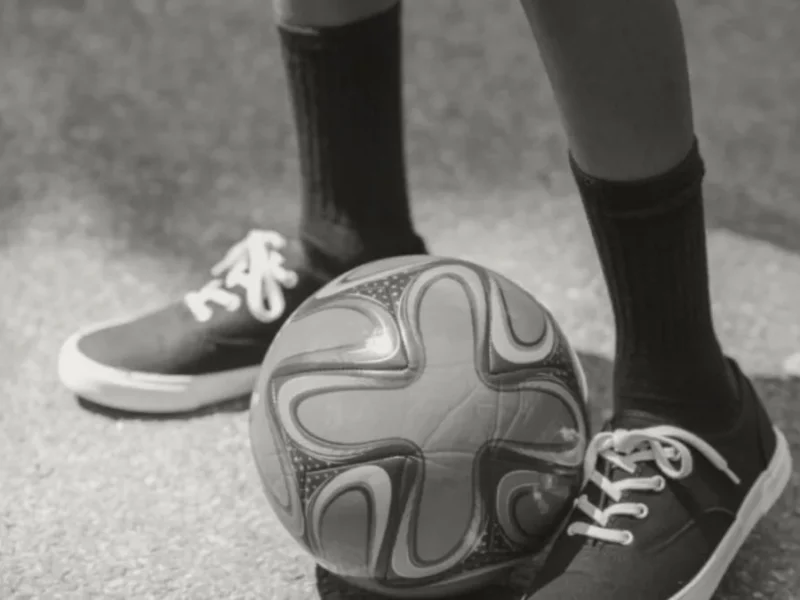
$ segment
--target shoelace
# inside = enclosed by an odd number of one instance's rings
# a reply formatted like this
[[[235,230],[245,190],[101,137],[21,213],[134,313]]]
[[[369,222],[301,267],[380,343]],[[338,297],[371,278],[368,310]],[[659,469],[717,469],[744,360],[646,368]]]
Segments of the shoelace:
[[[659,426],[644,429],[603,432],[594,437],[587,450],[584,467],[584,486],[591,481],[613,501],[603,510],[592,504],[586,495],[580,496],[575,503],[575,507],[591,519],[591,523],[576,521],[569,525],[566,531],[567,535],[581,535],[601,541],[626,545],[635,541],[631,531],[608,527],[609,520],[615,516],[627,516],[644,520],[649,514],[648,505],[641,503],[622,502],[623,493],[630,490],[661,492],[666,486],[665,476],[675,480],[686,478],[692,473],[694,464],[690,446],[694,448],[735,483],[739,484],[740,480],[729,468],[726,461],[714,448],[694,434],[674,426]],[[639,462],[654,462],[663,475],[641,478],[631,477],[612,482],[596,468],[600,456],[615,468],[621,469],[631,475],[635,473]]]
[[[245,238],[230,249],[222,260],[212,268],[211,273],[214,278],[201,289],[187,294],[184,302],[197,320],[202,322],[210,320],[213,314],[212,303],[232,312],[239,310],[242,298],[230,289],[236,286],[245,289],[245,299],[249,312],[259,321],[267,323],[279,318],[285,310],[284,288],[292,288],[297,285],[298,275],[284,266],[285,258],[280,252],[286,245],[286,238],[272,231],[253,230]]]

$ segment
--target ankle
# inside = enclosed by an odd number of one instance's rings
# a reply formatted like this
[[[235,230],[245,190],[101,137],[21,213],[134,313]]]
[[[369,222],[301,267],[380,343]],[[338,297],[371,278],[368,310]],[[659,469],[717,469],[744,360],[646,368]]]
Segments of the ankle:
[[[659,415],[697,433],[716,433],[725,431],[735,423],[741,411],[742,395],[736,376],[726,358],[720,353],[718,357],[706,357],[702,360],[676,358],[668,360],[662,359],[647,361],[641,360],[634,362],[618,361],[615,368],[614,399],[615,410],[636,410]]]
[[[313,231],[305,229],[301,235],[301,240],[308,262],[314,270],[331,277],[335,277],[357,266],[377,260],[398,256],[429,254],[424,240],[412,230],[402,233],[397,232],[370,239],[363,239],[345,228],[330,225],[321,235],[315,235]]]

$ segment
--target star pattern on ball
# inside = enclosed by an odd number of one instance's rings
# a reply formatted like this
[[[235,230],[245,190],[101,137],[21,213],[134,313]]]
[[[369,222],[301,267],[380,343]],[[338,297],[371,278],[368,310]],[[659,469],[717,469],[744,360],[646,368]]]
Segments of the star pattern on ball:
[[[527,414],[550,402],[559,402],[552,392],[531,385],[522,394],[517,379],[489,372],[487,356],[488,340],[482,336],[489,316],[487,282],[473,267],[456,263],[430,267],[415,273],[401,272],[361,284],[328,298],[329,307],[335,307],[340,298],[358,296],[377,303],[394,314],[402,300],[415,311],[418,326],[405,328],[403,334],[410,363],[405,384],[381,388],[342,382],[340,371],[323,382],[326,392],[348,391],[324,398],[330,414],[359,414],[359,422],[370,424],[360,440],[336,439],[342,433],[335,425],[321,421],[302,425],[316,440],[324,440],[340,449],[352,447],[354,459],[368,444],[377,447],[392,439],[405,441],[421,450],[427,468],[418,471],[412,494],[415,499],[406,504],[418,512],[415,520],[401,519],[397,538],[414,540],[426,530],[437,530],[438,538],[451,537],[452,547],[433,568],[423,566],[411,556],[400,557],[395,566],[403,577],[416,578],[442,573],[472,556],[474,560],[487,560],[493,540],[470,528],[482,506],[477,462],[488,446],[506,453],[510,461],[525,464],[534,459],[544,464],[557,461],[562,450],[553,452],[551,444],[536,445],[536,434],[521,426]],[[463,525],[437,529],[436,510],[427,510],[429,503],[448,502],[449,522]],[[510,337],[490,341],[497,349],[519,344]],[[436,499],[431,499],[431,482],[437,477],[446,477],[448,485],[437,484]],[[557,338],[551,338],[551,353],[558,350]],[[435,398],[451,398],[450,402],[431,402]],[[414,553],[413,540],[407,551]],[[415,415],[426,415],[423,423]]]

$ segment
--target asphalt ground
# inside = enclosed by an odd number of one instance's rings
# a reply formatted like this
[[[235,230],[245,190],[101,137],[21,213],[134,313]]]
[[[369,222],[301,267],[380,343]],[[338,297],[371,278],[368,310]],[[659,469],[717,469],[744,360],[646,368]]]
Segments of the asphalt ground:
[[[85,410],[57,384],[54,361],[61,342],[80,325],[157,305],[202,282],[224,248],[251,228],[292,228],[297,212],[297,168],[279,51],[265,0],[5,0],[0,7],[0,433],[0,598],[283,599],[348,596],[348,591],[330,580],[317,581],[311,561],[284,535],[263,499],[249,452],[244,404],[237,402],[218,411],[172,420],[126,419]],[[511,0],[433,0],[409,3],[407,14],[408,148],[417,220],[437,252],[473,259],[513,277],[549,305],[583,354],[597,409],[608,404],[612,323],[604,287],[564,156],[565,147],[552,98],[520,8]],[[796,202],[800,178],[800,41],[794,0],[688,0],[682,3],[692,60],[698,126],[709,171],[706,187],[715,308],[720,334],[729,349],[753,375],[773,416],[800,455],[800,383],[781,374],[783,358],[800,347],[800,203]],[[719,598],[785,600],[800,597],[800,480],[796,473],[786,494],[750,539],[720,590]]]

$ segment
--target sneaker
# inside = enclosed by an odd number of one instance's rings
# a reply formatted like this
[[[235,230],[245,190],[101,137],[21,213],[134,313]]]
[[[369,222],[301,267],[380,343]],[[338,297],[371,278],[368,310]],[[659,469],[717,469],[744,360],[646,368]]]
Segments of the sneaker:
[[[586,454],[584,490],[534,582],[534,591],[524,598],[532,600],[710,600],[740,547],[761,517],[773,506],[788,483],[792,470],[790,451],[784,435],[773,426],[749,381],[731,360],[740,387],[743,409],[736,425],[726,433],[702,437],[654,415],[626,411],[613,417],[607,428],[593,439]]]
[[[133,318],[97,325],[73,335],[61,348],[58,366],[60,379],[67,388],[83,399],[106,407],[137,413],[174,413],[185,412],[249,394],[269,344],[286,319],[300,303],[329,280],[311,271],[298,244],[288,244],[284,237],[272,231],[252,231],[246,238],[231,248],[225,257],[211,270],[212,278],[203,288],[189,293],[180,301]]]

